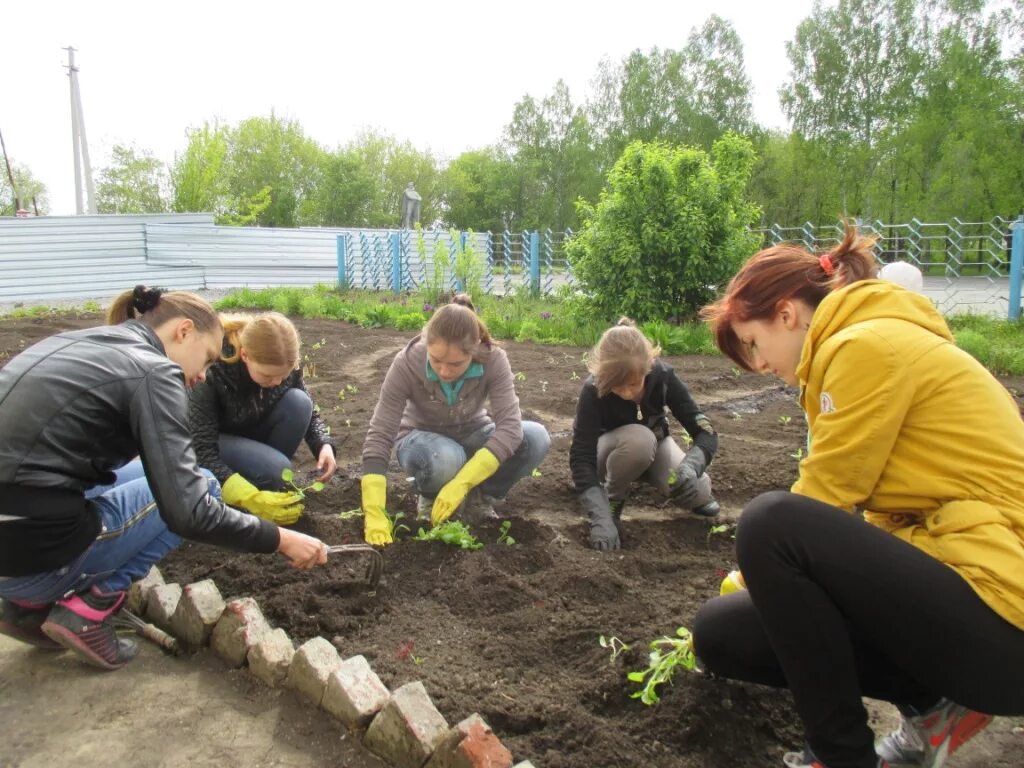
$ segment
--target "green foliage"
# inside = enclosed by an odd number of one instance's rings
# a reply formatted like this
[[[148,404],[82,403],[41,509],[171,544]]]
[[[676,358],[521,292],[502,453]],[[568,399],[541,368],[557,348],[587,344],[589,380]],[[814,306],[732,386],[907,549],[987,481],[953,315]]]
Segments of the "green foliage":
[[[630,650],[631,646],[627,644],[614,635],[608,637],[601,635],[598,640],[600,647],[610,650],[610,656],[609,663],[614,663],[620,654]]]
[[[163,213],[170,209],[169,177],[164,164],[147,151],[139,150],[134,147],[115,144],[112,149],[111,163],[99,171],[95,192],[97,212],[102,214]]]
[[[322,492],[325,486],[323,482],[319,481],[315,481],[305,486],[299,486],[294,483],[294,472],[289,468],[282,469],[281,478],[286,484],[295,491],[300,498],[304,498],[307,492],[312,492],[317,493]]]
[[[33,197],[40,215],[48,213],[49,207],[45,184],[34,178],[29,168],[18,163],[12,161],[11,166],[18,197],[22,208],[34,213]],[[14,195],[5,168],[0,174],[0,216],[12,216],[16,213]]]
[[[581,203],[583,225],[580,233],[566,245],[566,254],[598,315],[628,314],[640,321],[670,317],[689,318],[714,297],[716,289],[733,275],[742,260],[754,250],[756,241],[747,228],[756,220],[758,210],[743,197],[755,157],[750,142],[730,133],[715,143],[713,157],[698,149],[637,142],[629,146],[610,173],[608,187],[595,208]]]
[[[480,549],[483,545],[472,534],[466,525],[460,521],[449,520],[426,531],[421,527],[412,539],[420,541],[439,541],[446,544],[469,550]]]
[[[503,543],[509,546],[515,545],[516,541],[509,533],[512,524],[510,520],[506,520],[501,523],[499,531],[498,543]]]
[[[477,253],[472,244],[472,231],[466,233],[465,241],[457,230],[451,230],[449,234],[455,246],[454,262],[452,266],[455,280],[462,291],[474,296],[481,295],[481,284],[485,271],[485,264],[482,255]]]
[[[974,357],[987,368],[997,374],[1024,375],[1024,322],[1019,321],[1013,322],[1003,321],[976,315],[957,315],[949,318],[949,325],[954,334],[956,344]]]
[[[684,627],[678,627],[675,638],[664,636],[651,642],[647,668],[627,674],[628,680],[642,685],[641,689],[631,694],[631,698],[639,698],[646,705],[656,704],[660,699],[656,689],[662,684],[671,681],[677,668],[681,667],[689,671],[696,670],[696,659],[692,646],[692,636],[689,630]]]

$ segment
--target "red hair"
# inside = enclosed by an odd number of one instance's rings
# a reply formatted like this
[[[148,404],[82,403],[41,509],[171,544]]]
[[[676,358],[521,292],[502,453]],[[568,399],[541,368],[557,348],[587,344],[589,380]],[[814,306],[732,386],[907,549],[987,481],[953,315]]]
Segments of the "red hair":
[[[857,281],[873,278],[876,272],[876,262],[872,249],[877,238],[860,236],[855,227],[846,224],[843,239],[834,249],[815,254],[796,244],[785,243],[762,250],[752,256],[732,279],[720,299],[702,309],[701,316],[710,326],[716,347],[745,370],[752,370],[745,348],[733,329],[733,322],[774,319],[780,305],[787,300],[799,300],[813,309],[831,292]]]

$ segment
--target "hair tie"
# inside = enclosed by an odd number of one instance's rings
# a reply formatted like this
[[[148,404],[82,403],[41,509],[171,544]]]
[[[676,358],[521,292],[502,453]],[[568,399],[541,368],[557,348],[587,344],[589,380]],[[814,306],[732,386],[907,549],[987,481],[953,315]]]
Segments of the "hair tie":
[[[133,291],[132,307],[140,314],[144,314],[156,307],[164,290],[156,288],[149,288],[144,285],[136,285]]]
[[[828,253],[820,255],[818,260],[822,269],[827,276],[832,276],[834,271],[834,265]]]

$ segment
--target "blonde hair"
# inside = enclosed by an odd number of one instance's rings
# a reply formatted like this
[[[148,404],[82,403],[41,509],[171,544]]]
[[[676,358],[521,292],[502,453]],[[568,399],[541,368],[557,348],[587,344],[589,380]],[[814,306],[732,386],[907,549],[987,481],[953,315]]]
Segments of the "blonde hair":
[[[270,366],[289,366],[294,369],[300,365],[300,337],[293,323],[285,316],[276,312],[267,312],[256,315],[228,314],[222,316],[225,338],[235,351],[229,356],[222,355],[222,360],[228,363],[238,363],[243,347],[253,363]]]
[[[449,344],[456,344],[464,352],[470,355],[474,360],[481,361],[485,360],[494,344],[486,325],[476,313],[471,300],[467,294],[459,294],[453,301],[437,310],[423,328],[422,335],[427,346],[439,340]]]
[[[193,293],[181,291],[166,292],[161,289],[138,285],[134,289],[126,291],[115,298],[108,309],[106,320],[109,325],[117,325],[129,319],[137,319],[154,329],[160,327],[166,322],[182,318],[191,320],[199,332],[204,334],[208,333],[221,332],[223,327],[219,316],[209,303]]]
[[[605,331],[590,353],[588,363],[588,369],[593,376],[599,397],[604,397],[614,389],[627,383],[637,374],[646,375],[651,369],[654,361],[659,355],[662,349],[655,345],[639,330],[631,319],[624,317],[615,326]]]

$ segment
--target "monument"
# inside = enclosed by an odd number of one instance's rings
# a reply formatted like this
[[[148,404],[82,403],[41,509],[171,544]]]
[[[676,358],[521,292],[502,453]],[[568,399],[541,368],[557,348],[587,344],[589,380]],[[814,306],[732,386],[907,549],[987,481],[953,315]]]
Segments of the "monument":
[[[401,205],[401,229],[413,229],[420,219],[422,197],[414,190],[414,182],[409,182],[403,194]]]

